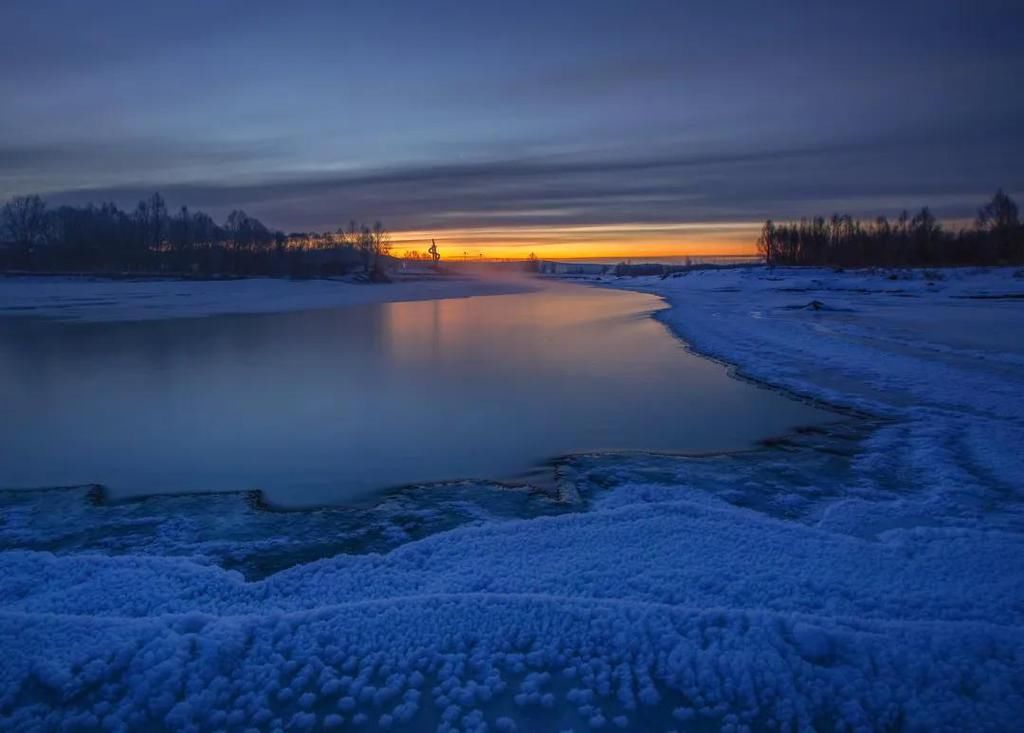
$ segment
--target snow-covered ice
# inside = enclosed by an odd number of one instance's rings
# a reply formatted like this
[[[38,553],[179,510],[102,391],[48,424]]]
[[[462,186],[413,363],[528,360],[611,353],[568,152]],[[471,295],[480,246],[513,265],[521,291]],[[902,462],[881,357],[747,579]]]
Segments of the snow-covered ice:
[[[385,544],[385,552],[316,553],[350,529],[322,512],[211,521],[206,528],[154,517],[150,507],[91,502],[88,490],[0,496],[0,729],[343,730],[1014,730],[1024,712],[1024,526],[1020,507],[1024,478],[1024,280],[1011,270],[873,273],[746,268],[604,282],[661,294],[674,306],[659,315],[697,350],[736,365],[739,374],[857,411],[844,424],[805,431],[750,452],[702,458],[579,455],[560,466],[560,479],[580,493],[575,505],[526,512],[528,519],[482,510],[467,520]],[[319,559],[265,575],[230,557],[258,555],[261,530],[272,534],[266,553],[293,546]],[[429,503],[403,497],[394,512],[429,511]],[[231,497],[219,497],[211,512],[230,512]]]
[[[852,475],[822,521],[866,527],[865,523],[976,524],[984,529],[1009,524],[1017,529],[1024,478],[1024,317],[1024,271],[1009,268],[848,272],[808,269],[740,268],[613,283],[663,295],[673,307],[657,315],[700,352],[736,365],[740,374],[799,394],[887,418],[889,423],[874,431],[854,460]],[[894,502],[860,501],[858,496],[882,489],[910,494]]]

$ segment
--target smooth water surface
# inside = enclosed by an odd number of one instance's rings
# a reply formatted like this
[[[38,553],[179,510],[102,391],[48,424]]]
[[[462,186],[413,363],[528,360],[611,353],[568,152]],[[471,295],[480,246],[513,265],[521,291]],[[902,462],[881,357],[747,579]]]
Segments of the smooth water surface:
[[[177,492],[263,489],[270,500],[285,505],[341,504],[365,500],[386,486],[470,478],[513,479],[552,457],[571,453],[630,450],[700,453],[744,448],[797,426],[831,420],[833,415],[730,377],[723,367],[691,353],[649,314],[665,305],[650,295],[557,283],[529,293],[273,314],[119,323],[70,323],[17,319],[0,320],[0,487],[29,487],[102,482],[116,496]]]

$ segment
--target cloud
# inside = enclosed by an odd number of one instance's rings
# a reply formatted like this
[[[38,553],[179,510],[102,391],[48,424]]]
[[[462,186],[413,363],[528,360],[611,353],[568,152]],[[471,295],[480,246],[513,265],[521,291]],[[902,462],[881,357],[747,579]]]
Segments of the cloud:
[[[618,222],[747,221],[830,212],[835,208],[868,214],[892,210],[897,199],[911,206],[937,202],[953,216],[974,208],[982,196],[1000,186],[1015,190],[1024,188],[1019,170],[1020,156],[1011,139],[980,151],[974,146],[960,148],[939,133],[929,136],[758,150],[607,157],[574,154],[488,160],[462,164],[444,163],[368,168],[355,171],[292,173],[258,180],[124,185],[52,192],[47,196],[54,204],[114,200],[126,206],[157,189],[174,205],[183,203],[219,214],[241,207],[275,226],[290,230],[335,228],[351,219],[382,219],[395,229],[441,227],[610,224]],[[63,155],[58,149],[36,151],[0,150],[0,169]],[[196,149],[194,158],[228,164],[248,156],[246,149],[219,151]],[[86,167],[96,152],[83,156],[79,162]]]
[[[277,165],[289,155],[290,147],[284,140],[276,139],[195,142],[170,140],[157,137],[136,137],[110,141],[74,141],[13,144],[0,142],[0,197],[27,193],[94,188],[97,195],[117,192],[126,175],[136,175],[135,171],[149,171],[154,180],[134,187],[151,191],[155,188],[170,187],[217,170],[229,175],[241,176],[250,171]]]

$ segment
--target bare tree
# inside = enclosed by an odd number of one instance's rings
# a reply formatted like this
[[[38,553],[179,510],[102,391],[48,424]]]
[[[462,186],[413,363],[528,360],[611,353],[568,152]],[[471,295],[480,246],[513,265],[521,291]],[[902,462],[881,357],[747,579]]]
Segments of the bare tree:
[[[218,234],[218,228],[211,216],[203,212],[197,212],[192,215],[192,238],[195,243],[205,246],[211,246],[217,238]]]
[[[170,238],[173,246],[176,251],[181,252],[191,249],[194,243],[194,229],[192,221],[192,217],[187,207],[183,205],[180,209],[177,216],[172,220],[170,227]]]
[[[991,201],[979,210],[977,220],[977,228],[991,231],[1007,231],[1019,227],[1018,208],[1009,196],[999,189]]]
[[[1018,208],[1011,198],[1000,188],[989,203],[978,211],[977,228],[988,235],[981,243],[981,247],[988,249],[990,254],[1002,261],[1020,261],[1024,256],[1024,229],[1020,224]]]
[[[758,240],[758,250],[768,264],[786,265],[881,266],[914,266],[1024,263],[1024,228],[1021,224],[1016,204],[1003,192],[999,190],[990,202],[979,210],[975,228],[954,232],[946,231],[927,206],[913,215],[904,210],[893,223],[881,216],[870,222],[859,221],[848,215],[835,215],[829,219],[819,217],[787,223],[766,222]]]
[[[365,272],[375,277],[383,277],[383,270],[381,258],[390,255],[392,246],[390,234],[378,220],[372,228],[363,225],[359,228],[358,233],[354,233],[354,223],[350,223],[350,230],[347,236],[348,242],[356,247],[363,262]]]
[[[369,274],[373,268],[374,264],[374,259],[373,240],[371,230],[363,224],[357,231],[354,231],[354,222],[350,222],[350,230],[349,235],[350,241],[355,247],[358,252],[363,263],[365,272]]]
[[[770,265],[774,264],[776,252],[777,242],[775,227],[773,221],[767,220],[757,241],[757,246],[759,255],[764,258],[766,264]]]
[[[45,242],[47,230],[47,218],[46,205],[38,195],[14,197],[4,206],[0,218],[0,230],[5,238],[23,249],[28,250]]]
[[[163,243],[167,227],[168,216],[165,201],[159,193],[155,193],[147,199],[139,202],[134,213],[134,217],[139,230],[142,247],[147,248],[158,246]]]
[[[234,248],[238,249],[246,247],[250,244],[250,236],[249,217],[243,210],[233,210],[229,214],[225,222],[224,228]]]
[[[375,267],[380,267],[380,258],[389,256],[392,248],[391,237],[389,232],[385,229],[380,221],[376,221],[371,232],[371,236]]]

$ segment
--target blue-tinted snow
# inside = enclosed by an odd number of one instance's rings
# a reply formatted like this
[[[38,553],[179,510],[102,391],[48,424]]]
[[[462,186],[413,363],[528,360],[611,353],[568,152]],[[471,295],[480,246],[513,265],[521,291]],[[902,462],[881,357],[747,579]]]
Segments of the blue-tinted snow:
[[[328,513],[276,514],[232,496],[214,498],[216,519],[186,521],[171,505],[96,503],[85,488],[60,492],[66,527],[45,516],[39,495],[1,498],[0,543],[0,729],[9,730],[124,728],[143,730],[862,730],[1013,730],[1024,714],[1024,544],[1020,504],[1024,478],[1024,300],[970,296],[1024,294],[1024,280],[1011,271],[945,271],[941,280],[915,273],[846,273],[751,268],[613,283],[660,293],[675,307],[661,316],[697,349],[735,364],[743,375],[872,414],[743,454],[690,459],[668,456],[579,456],[560,466],[562,494],[517,493],[513,510],[474,496],[463,520],[364,548],[344,545],[351,526]],[[430,509],[412,493],[368,523],[401,528],[404,513]],[[282,549],[318,559],[267,575],[255,559]],[[827,305],[820,310],[798,308],[812,299]],[[457,491],[442,501],[464,502]]]

